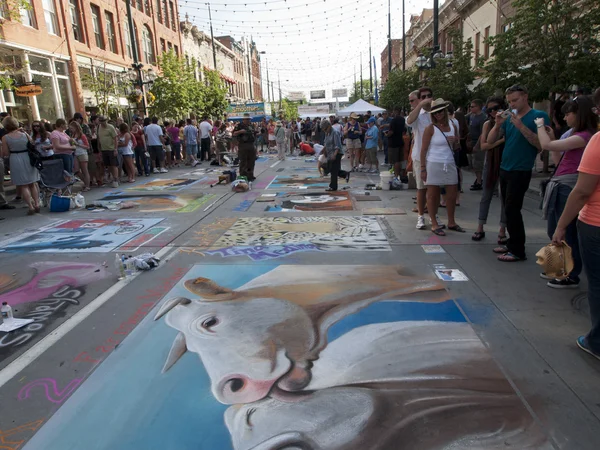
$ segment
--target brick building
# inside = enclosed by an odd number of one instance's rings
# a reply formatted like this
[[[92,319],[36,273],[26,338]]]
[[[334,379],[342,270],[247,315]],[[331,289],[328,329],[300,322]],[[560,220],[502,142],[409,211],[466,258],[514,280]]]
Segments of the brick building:
[[[262,100],[261,76],[260,65],[260,55],[254,42],[248,42],[243,38],[239,42],[231,36],[222,36],[214,38],[235,53],[234,69],[237,85],[236,96],[245,100]],[[249,76],[250,67],[251,71]]]
[[[31,9],[20,11],[21,20],[12,20],[8,14],[5,0],[0,0],[4,2],[0,43],[0,58],[3,63],[2,68],[19,83],[32,81],[41,84],[43,93],[35,97],[16,97],[8,91],[0,92],[0,110],[8,110],[22,121],[43,118],[51,121],[61,117],[71,117],[74,112],[83,110],[94,111],[96,104],[92,95],[82,84],[82,77],[93,76],[97,70],[102,70],[115,77],[132,66],[134,54],[134,45],[140,62],[144,64],[144,70],[155,66],[157,57],[164,51],[172,49],[180,55],[181,49],[177,0],[131,0],[135,44],[130,37],[126,0],[30,0]],[[128,107],[127,99],[114,98],[115,103],[124,108]]]
[[[392,66],[391,70],[393,70],[397,67],[401,67],[402,61],[402,39],[391,39],[392,47]],[[388,50],[389,44],[388,44],[381,53],[381,83],[384,84],[386,83],[390,69],[388,66],[389,60]]]

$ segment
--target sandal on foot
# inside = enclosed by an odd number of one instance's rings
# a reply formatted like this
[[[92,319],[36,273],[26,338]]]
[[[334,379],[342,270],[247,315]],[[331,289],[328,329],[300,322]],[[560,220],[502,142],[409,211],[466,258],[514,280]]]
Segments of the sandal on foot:
[[[498,256],[497,260],[504,262],[515,262],[524,261],[528,258],[525,257],[521,258],[509,252],[507,252],[502,255]]]
[[[452,226],[448,226],[448,229],[452,231],[463,233],[467,232],[460,226],[458,225],[454,225]]]
[[[442,227],[439,227],[435,229],[430,230],[433,231],[431,232],[438,236],[446,236],[446,234],[443,229]]]
[[[485,239],[485,233],[484,231],[482,232],[475,232],[472,237],[472,240],[475,241],[481,241],[484,237]]]
[[[508,253],[508,251],[507,247],[503,246],[501,246],[493,249],[493,252],[497,254],[503,254]]]
[[[506,245],[508,241],[508,239],[506,235],[503,236],[499,235],[498,234],[498,239],[497,241],[498,245]]]

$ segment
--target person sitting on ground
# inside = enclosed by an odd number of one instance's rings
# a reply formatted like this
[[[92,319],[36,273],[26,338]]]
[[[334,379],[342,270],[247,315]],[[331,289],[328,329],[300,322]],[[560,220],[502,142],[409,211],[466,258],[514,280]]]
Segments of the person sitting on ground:
[[[302,142],[300,145],[300,156],[310,155],[314,155],[315,151],[310,142]]]

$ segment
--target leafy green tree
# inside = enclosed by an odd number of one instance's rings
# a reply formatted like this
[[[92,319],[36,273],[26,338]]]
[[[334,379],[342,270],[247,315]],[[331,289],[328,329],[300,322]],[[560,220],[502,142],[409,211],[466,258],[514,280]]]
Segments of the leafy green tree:
[[[485,67],[489,85],[502,90],[513,84],[518,83],[527,86],[532,100],[541,100],[548,99],[550,93],[565,92],[573,85],[585,86],[591,88],[599,83],[600,62],[600,2],[596,0],[580,0],[576,2],[568,0],[514,0],[515,14],[511,19],[512,26],[504,33],[491,37],[488,42],[493,46],[493,57]]]
[[[21,22],[21,10],[31,10],[32,6],[29,0],[2,0],[0,3],[0,9],[3,13],[3,17],[7,18],[13,21]]]
[[[290,120],[298,117],[298,106],[299,102],[295,102],[291,101],[286,98],[283,98],[281,104],[281,108],[279,108],[279,102],[272,104],[272,110],[275,116],[279,118],[279,113],[281,110],[284,120]]]
[[[199,110],[203,105],[203,97],[200,84],[195,78],[193,64],[189,64],[181,57],[171,50],[162,54],[158,61],[161,75],[157,77],[152,86],[151,91],[156,98],[149,106],[151,115],[176,119],[187,117],[192,110]]]
[[[374,94],[370,88],[370,79],[362,79],[362,91],[363,95],[361,97],[361,82],[357,81],[352,87],[351,94],[349,99],[350,103],[354,103],[361,98],[367,101],[374,98]]]
[[[203,116],[216,117],[220,118],[224,116],[227,109],[228,103],[226,99],[226,95],[228,91],[224,82],[220,77],[218,72],[213,70],[204,69],[204,82],[200,89],[200,97],[203,103],[194,109],[199,112],[201,117]]]
[[[407,109],[410,107],[408,100],[409,93],[419,87],[419,72],[415,67],[406,71],[398,70],[393,70],[389,75],[385,85],[380,94],[379,99],[380,106],[390,110],[397,106]]]

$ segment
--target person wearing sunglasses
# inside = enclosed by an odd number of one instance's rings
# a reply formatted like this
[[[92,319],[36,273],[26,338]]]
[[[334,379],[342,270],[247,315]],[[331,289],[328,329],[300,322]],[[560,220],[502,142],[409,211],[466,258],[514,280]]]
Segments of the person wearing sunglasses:
[[[498,188],[500,173],[500,165],[505,141],[502,130],[497,140],[492,143],[487,143],[487,138],[490,131],[495,125],[495,118],[498,111],[506,109],[506,105],[503,98],[499,97],[491,97],[487,99],[486,108],[488,119],[483,126],[480,143],[481,151],[485,156],[483,169],[482,182],[483,190],[479,207],[478,227],[476,232],[472,235],[472,240],[479,241],[485,238],[484,224],[486,224],[493,195]],[[506,217],[504,208],[504,204],[501,196],[500,201],[500,226],[498,234],[498,245],[506,245],[507,241],[506,232]]]
[[[505,207],[507,229],[510,237],[505,246],[496,247],[493,252],[499,254],[498,260],[504,262],[516,262],[526,260],[525,244],[526,240],[525,228],[521,211],[525,195],[529,187],[536,156],[542,150],[537,134],[537,126],[534,119],[542,118],[545,125],[550,125],[550,119],[546,112],[533,109],[529,106],[527,89],[519,85],[514,85],[508,88],[505,92],[511,111],[496,111],[496,121],[487,138],[487,143],[492,144],[499,139],[502,129],[506,140],[502,158],[500,172],[500,181],[501,193]]]
[[[411,127],[413,132],[413,148],[411,153],[413,168],[413,174],[416,181],[417,191],[417,206],[418,216],[416,228],[420,230],[426,229],[424,218],[424,214],[426,203],[427,189],[421,177],[421,170],[425,168],[426,162],[421,160],[421,146],[425,129],[431,124],[431,118],[429,113],[433,99],[433,92],[431,88],[427,87],[421,87],[418,92],[418,96],[419,102],[410,113],[406,120],[407,125]],[[443,224],[437,224],[443,228]]]

